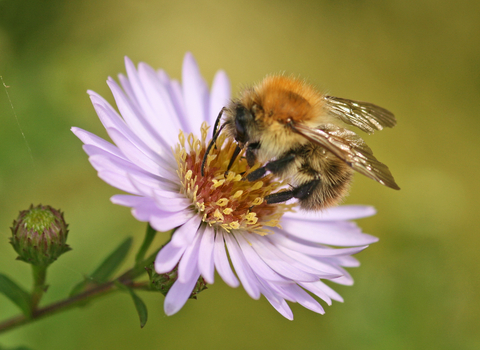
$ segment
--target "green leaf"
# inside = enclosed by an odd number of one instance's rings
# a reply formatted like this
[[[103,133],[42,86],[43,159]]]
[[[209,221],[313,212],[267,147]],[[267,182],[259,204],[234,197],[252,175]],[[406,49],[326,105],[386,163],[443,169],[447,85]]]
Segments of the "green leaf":
[[[23,346],[13,347],[9,347],[7,348],[0,346],[0,350],[32,350],[32,348],[27,347]]]
[[[25,316],[29,316],[31,312],[30,304],[31,300],[31,295],[27,292],[8,277],[0,273],[0,292],[3,294],[19,307]]]
[[[140,326],[142,329],[145,325],[147,321],[148,317],[148,313],[147,308],[145,304],[141,298],[130,288],[124,285],[119,282],[116,282],[115,285],[120,289],[128,292],[131,296],[140,319]]]
[[[115,271],[124,260],[132,244],[133,239],[129,236],[115,251],[110,254],[90,276],[95,282],[101,283],[105,282],[112,276]]]
[[[152,228],[150,224],[148,224],[143,243],[138,252],[136,256],[135,261],[137,264],[141,262],[144,258],[144,257],[154,238],[156,234],[156,229]]]
[[[69,295],[71,297],[78,294],[84,290],[87,285],[88,285],[89,281],[87,277],[85,277],[85,279],[74,286],[71,291]]]
[[[124,260],[131,246],[133,241],[131,237],[129,237],[123,242],[97,267],[95,271],[85,278],[85,280],[75,285],[70,294],[70,297],[79,293],[90,283],[102,283],[107,281],[112,276],[115,271]]]
[[[148,317],[148,313],[147,308],[145,304],[141,298],[136,294],[134,293],[132,289],[129,289],[130,294],[132,298],[140,320],[140,326],[142,329],[145,325],[147,321]]]

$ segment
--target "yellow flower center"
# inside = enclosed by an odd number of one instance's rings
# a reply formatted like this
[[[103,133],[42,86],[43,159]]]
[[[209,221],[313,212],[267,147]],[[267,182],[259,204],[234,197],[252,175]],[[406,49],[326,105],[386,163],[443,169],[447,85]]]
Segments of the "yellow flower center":
[[[237,144],[230,138],[226,139],[225,135],[220,135],[216,142],[216,147],[212,147],[208,156],[204,170],[204,176],[201,175],[201,167],[207,144],[206,139],[209,126],[204,122],[201,127],[201,141],[190,133],[186,138],[182,130],[179,135],[179,142],[173,151],[178,165],[177,173],[181,184],[181,192],[192,201],[192,205],[202,217],[203,222],[215,227],[222,228],[228,232],[235,230],[245,230],[249,232],[264,235],[272,232],[266,227],[280,227],[279,221],[285,211],[290,211],[294,204],[268,204],[264,201],[264,197],[282,188],[286,183],[277,181],[272,175],[268,175],[254,182],[250,182],[245,178],[250,172],[258,168],[259,164],[250,168],[244,158],[239,156],[227,172],[227,168]]]

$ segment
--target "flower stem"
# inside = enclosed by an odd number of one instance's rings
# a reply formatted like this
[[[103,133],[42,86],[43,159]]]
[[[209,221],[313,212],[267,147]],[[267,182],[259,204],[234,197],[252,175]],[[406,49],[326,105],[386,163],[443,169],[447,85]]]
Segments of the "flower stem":
[[[104,295],[119,290],[114,283],[120,283],[133,289],[145,290],[148,285],[148,282],[135,283],[133,280],[147,271],[139,266],[145,266],[150,265],[158,252],[155,252],[131,269],[122,274],[121,276],[114,280],[103,283],[74,296],[58,301],[44,307],[36,308],[32,308],[32,315],[28,317],[24,315],[19,315],[0,323],[0,334],[25,324],[31,323],[37,320],[60,312],[65,311],[77,306],[82,305]],[[35,281],[34,290],[32,294],[32,306],[35,301],[37,306],[44,291],[45,271],[34,271],[34,277]],[[40,290],[40,285],[43,288]]]
[[[32,265],[32,270],[34,282],[32,294],[31,305],[32,314],[35,312],[42,297],[47,288],[45,284],[47,267],[43,266]]]

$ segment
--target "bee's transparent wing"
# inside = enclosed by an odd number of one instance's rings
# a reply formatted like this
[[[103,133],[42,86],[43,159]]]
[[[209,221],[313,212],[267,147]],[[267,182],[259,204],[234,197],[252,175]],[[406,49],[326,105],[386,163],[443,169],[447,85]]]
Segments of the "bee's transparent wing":
[[[292,129],[306,138],[310,141],[323,147],[344,161],[356,171],[388,187],[398,190],[400,189],[386,165],[378,161],[374,156],[372,151],[360,137],[350,130],[342,128],[332,124],[321,125],[317,130],[300,124],[298,125],[291,125]]]
[[[396,120],[393,113],[383,108],[371,103],[352,100],[330,96],[325,96],[326,107],[330,115],[338,118],[347,124],[355,126],[368,133],[372,133],[376,130],[381,130],[385,127],[392,127],[396,125]]]

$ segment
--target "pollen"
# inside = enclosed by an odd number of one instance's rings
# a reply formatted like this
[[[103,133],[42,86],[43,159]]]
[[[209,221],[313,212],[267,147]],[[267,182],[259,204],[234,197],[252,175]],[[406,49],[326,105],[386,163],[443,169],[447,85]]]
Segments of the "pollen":
[[[231,208],[227,208],[222,211],[222,212],[227,215],[231,214],[233,211],[233,209]]]
[[[221,207],[222,207],[228,204],[228,199],[224,198],[222,198],[216,202],[217,205]]]
[[[207,146],[208,125],[204,122],[201,127],[201,140],[191,134],[185,135],[181,130],[178,137],[179,142],[173,151],[178,167],[177,173],[180,181],[180,192],[192,201],[191,208],[202,217],[202,221],[218,230],[230,232],[234,230],[244,230],[248,232],[263,235],[272,234],[271,227],[279,227],[280,219],[285,212],[292,210],[294,204],[269,204],[264,201],[265,196],[284,188],[287,184],[278,181],[272,175],[268,175],[253,183],[247,180],[246,176],[261,165],[256,163],[251,169],[242,155],[238,156],[229,169],[227,169],[237,144],[234,140],[222,134],[217,138],[216,145],[212,147],[205,163],[204,176],[201,175],[201,165]]]

